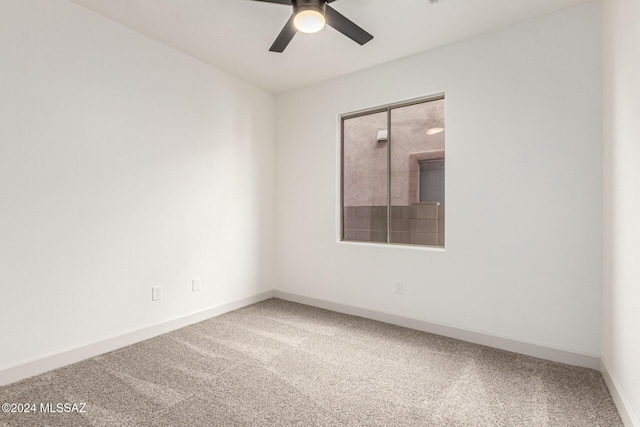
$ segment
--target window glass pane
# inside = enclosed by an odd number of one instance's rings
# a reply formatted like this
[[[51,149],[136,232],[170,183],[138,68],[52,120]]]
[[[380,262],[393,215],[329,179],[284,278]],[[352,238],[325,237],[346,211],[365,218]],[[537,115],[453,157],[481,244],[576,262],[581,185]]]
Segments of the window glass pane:
[[[395,243],[444,246],[444,216],[445,194],[444,187],[445,165],[445,124],[444,120],[445,106],[443,99],[391,109],[390,149],[391,153],[391,181],[390,185],[391,207],[390,242]]]
[[[383,138],[387,125],[387,111],[343,120],[343,239],[351,241],[387,242],[388,168],[388,153],[387,140]]]
[[[420,162],[420,183],[419,181],[420,202],[424,202],[435,201],[444,207],[444,160],[432,160],[428,161]]]

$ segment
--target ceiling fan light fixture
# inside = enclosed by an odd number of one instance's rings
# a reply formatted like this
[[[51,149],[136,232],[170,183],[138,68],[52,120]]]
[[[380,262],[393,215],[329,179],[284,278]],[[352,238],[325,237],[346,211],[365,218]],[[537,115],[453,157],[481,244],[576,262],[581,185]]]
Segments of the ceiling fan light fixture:
[[[325,27],[326,23],[324,15],[319,11],[312,8],[306,8],[297,12],[294,21],[294,25],[298,31],[305,33],[315,33],[321,31]]]
[[[331,3],[335,0],[254,0],[257,1],[292,6],[293,13],[268,51],[282,53],[287,47],[294,37],[298,32],[313,33],[317,32],[323,29],[326,25],[330,26],[360,45],[364,45],[373,39],[373,36],[326,3]]]

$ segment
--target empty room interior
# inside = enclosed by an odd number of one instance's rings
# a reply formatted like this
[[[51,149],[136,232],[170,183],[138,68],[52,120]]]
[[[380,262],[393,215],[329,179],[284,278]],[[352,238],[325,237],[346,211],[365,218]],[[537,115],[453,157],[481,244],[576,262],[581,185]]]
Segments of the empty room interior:
[[[481,426],[640,427],[640,1],[629,0],[0,0],[0,426]]]

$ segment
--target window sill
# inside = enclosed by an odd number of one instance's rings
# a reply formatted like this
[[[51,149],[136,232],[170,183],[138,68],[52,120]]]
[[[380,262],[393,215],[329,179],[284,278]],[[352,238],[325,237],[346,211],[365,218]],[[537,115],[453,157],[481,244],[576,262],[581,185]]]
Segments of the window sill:
[[[346,240],[338,240],[337,243],[342,244],[357,246],[373,247],[380,248],[382,247],[391,248],[412,249],[433,252],[446,252],[446,247],[435,246],[431,246],[412,244],[395,243],[377,242],[354,241]]]

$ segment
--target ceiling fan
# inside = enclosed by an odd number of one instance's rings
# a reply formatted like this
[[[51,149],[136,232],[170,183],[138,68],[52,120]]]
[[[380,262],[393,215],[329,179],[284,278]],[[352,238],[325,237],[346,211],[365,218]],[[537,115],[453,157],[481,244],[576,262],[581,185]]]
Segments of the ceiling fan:
[[[314,33],[323,29],[327,24],[361,45],[363,45],[373,39],[373,36],[328,5],[336,0],[253,0],[259,1],[293,6],[293,14],[269,50],[275,52],[282,53],[298,31],[309,33]]]

